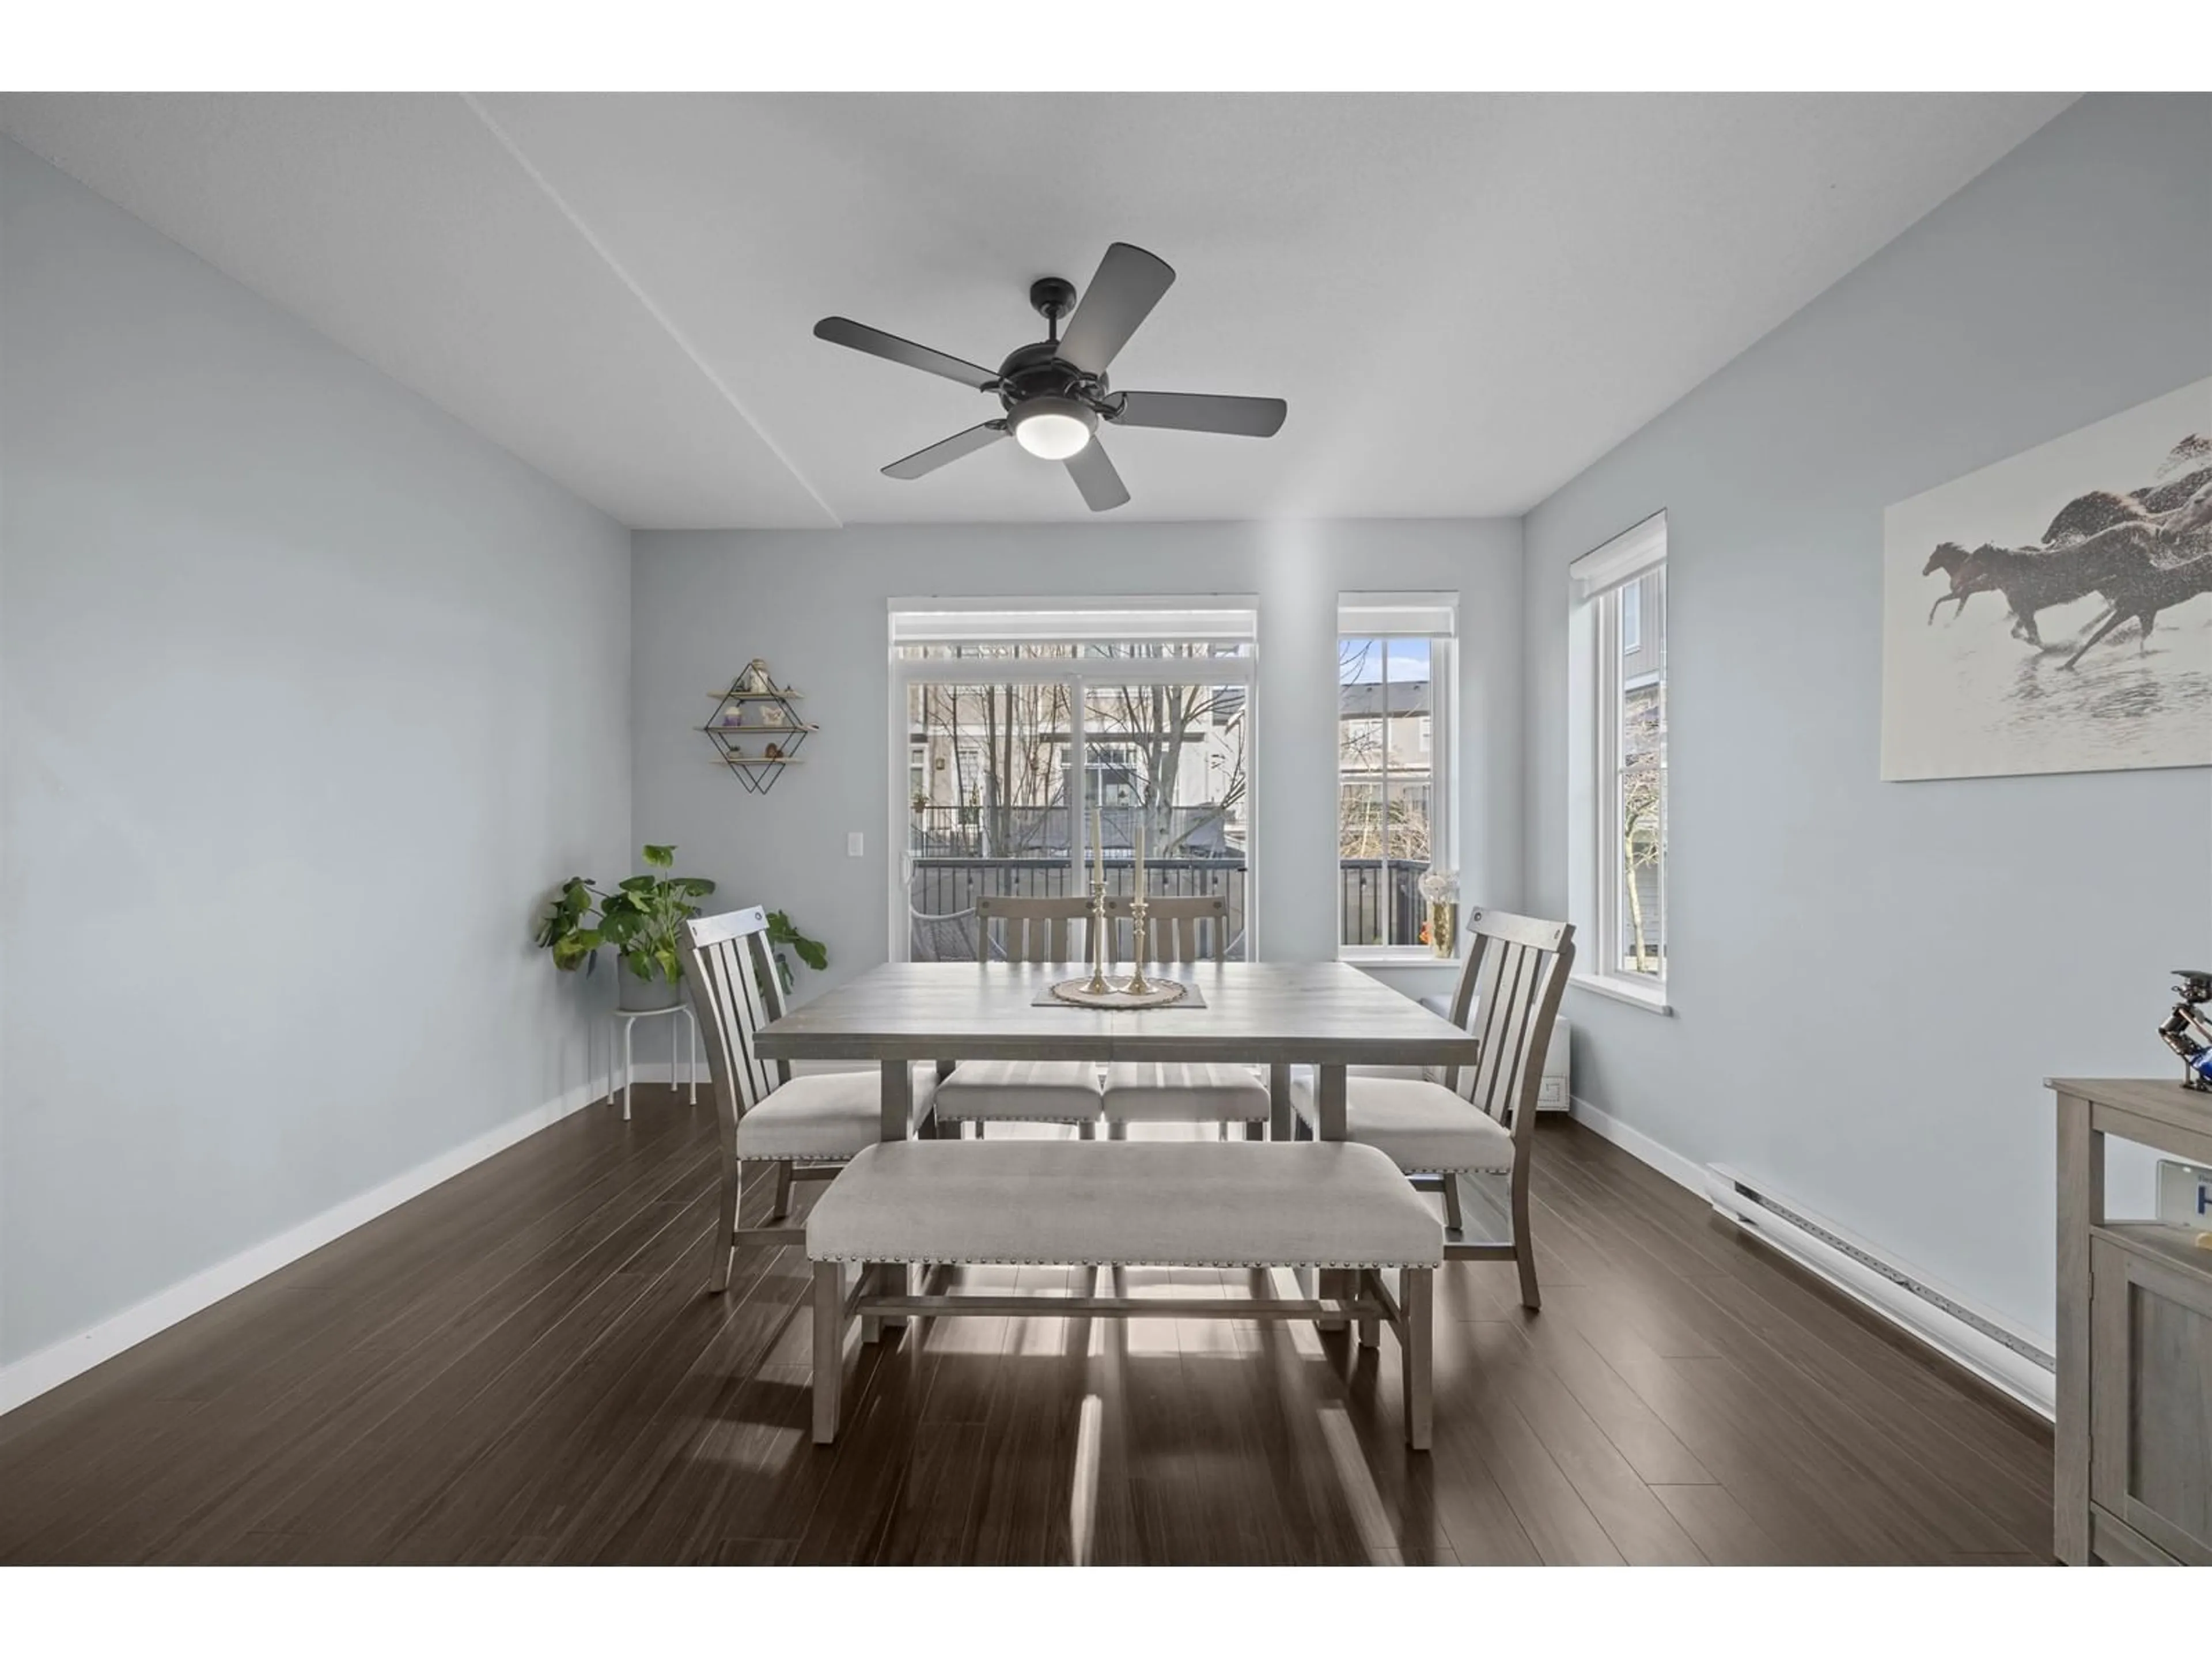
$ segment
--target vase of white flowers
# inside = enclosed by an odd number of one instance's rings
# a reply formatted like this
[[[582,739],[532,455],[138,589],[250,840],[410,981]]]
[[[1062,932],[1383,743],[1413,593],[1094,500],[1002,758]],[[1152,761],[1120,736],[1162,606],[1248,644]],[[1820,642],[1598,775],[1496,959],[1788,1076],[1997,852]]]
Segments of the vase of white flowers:
[[[1431,868],[1419,879],[1419,889],[1427,904],[1429,920],[1423,933],[1437,957],[1449,959],[1455,954],[1458,911],[1458,879],[1455,871]]]

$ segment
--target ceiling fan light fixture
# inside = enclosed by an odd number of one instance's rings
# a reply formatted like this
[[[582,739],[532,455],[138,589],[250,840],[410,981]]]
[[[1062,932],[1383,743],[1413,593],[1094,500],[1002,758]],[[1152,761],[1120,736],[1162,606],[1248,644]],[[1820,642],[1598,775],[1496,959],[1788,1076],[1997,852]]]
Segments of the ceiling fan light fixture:
[[[1097,413],[1074,398],[1055,396],[1039,396],[1026,400],[1010,413],[1009,422],[1014,437],[1025,451],[1045,460],[1065,460],[1084,450],[1097,424]]]

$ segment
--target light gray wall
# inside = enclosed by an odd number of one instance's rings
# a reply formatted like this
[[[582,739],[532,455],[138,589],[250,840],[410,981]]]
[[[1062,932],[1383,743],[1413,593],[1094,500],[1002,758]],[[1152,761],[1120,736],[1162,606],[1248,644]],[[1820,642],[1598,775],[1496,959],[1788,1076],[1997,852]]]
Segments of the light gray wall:
[[[530,914],[554,880],[576,869],[619,875],[629,863],[628,532],[252,294],[14,145],[0,141],[0,924],[5,991],[0,1041],[0,1361],[33,1352],[551,1100],[584,1079],[580,992],[530,948]]]
[[[1693,1161],[1736,1164],[1998,1311],[2051,1330],[2053,1131],[2045,1074],[2160,1074],[2167,968],[2212,957],[2212,779],[2202,769],[1902,784],[1877,781],[1883,507],[2186,383],[2212,369],[2212,95],[2090,96],[1539,508],[1526,520],[1529,890],[1539,908],[1565,905],[1565,564],[1660,507],[1670,525],[1670,1019],[1575,992],[1577,1095]]]
[[[635,819],[641,838],[678,842],[682,868],[715,878],[730,902],[781,906],[831,947],[831,983],[887,956],[889,679],[886,601],[925,594],[1012,597],[1238,593],[1258,596],[1261,635],[1253,822],[1260,939],[1269,957],[1320,960],[1335,951],[1335,605],[1340,590],[1450,591],[1461,594],[1462,890],[1501,903],[1517,896],[1521,868],[1520,543],[1515,522],[1400,521],[862,528],[837,532],[640,532],[634,566]],[[757,654],[805,693],[805,715],[823,728],[769,795],[751,796],[718,764],[699,726],[713,708],[711,696]],[[845,857],[848,831],[865,833],[866,857]],[[1436,975],[1386,975],[1426,989]]]

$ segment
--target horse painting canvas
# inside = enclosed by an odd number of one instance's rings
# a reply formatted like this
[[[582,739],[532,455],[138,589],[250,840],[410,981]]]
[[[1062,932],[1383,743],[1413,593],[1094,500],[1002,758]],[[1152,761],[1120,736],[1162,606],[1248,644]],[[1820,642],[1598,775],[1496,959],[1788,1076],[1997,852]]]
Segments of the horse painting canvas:
[[[2212,380],[2208,378],[1893,505],[1886,510],[1881,777],[1901,780],[2212,765]]]

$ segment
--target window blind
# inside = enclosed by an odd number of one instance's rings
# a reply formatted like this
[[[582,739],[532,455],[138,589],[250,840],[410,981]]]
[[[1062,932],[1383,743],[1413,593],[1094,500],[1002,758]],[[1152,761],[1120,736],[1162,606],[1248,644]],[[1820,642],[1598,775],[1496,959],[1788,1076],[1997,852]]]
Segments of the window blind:
[[[1626,584],[1665,561],[1667,553],[1667,520],[1662,509],[1577,560],[1567,568],[1573,597],[1585,602]]]

